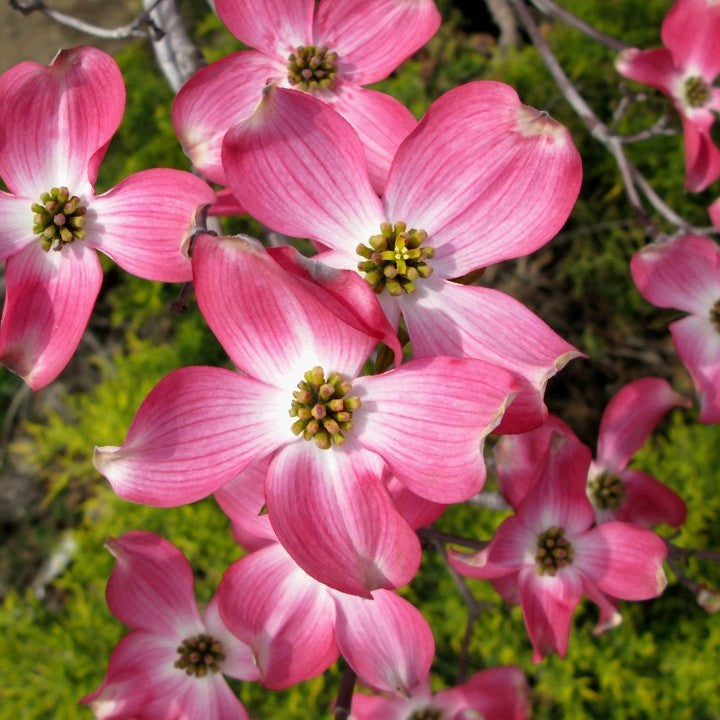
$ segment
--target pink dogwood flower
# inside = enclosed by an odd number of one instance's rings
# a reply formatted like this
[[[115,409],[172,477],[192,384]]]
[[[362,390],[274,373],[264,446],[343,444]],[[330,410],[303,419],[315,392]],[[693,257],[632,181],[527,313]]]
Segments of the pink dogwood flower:
[[[664,19],[661,31],[664,47],[645,51],[633,48],[623,51],[616,60],[616,67],[619,73],[633,80],[654,87],[670,97],[680,114],[682,120],[686,169],[685,185],[689,191],[700,192],[720,176],[720,150],[712,140],[711,129],[720,110],[720,89],[712,86],[720,71],[720,5],[714,0],[677,0]]]
[[[97,170],[124,111],[125,93],[121,72],[112,57],[92,47],[80,47],[60,52],[49,66],[24,61],[0,75],[0,173],[10,192],[0,192],[0,262],[5,260],[6,295],[0,327],[0,362],[19,375],[34,389],[42,388],[56,378],[68,362],[80,342],[102,282],[102,271],[96,250],[105,253],[127,271],[150,280],[177,282],[191,279],[190,261],[179,252],[183,236],[189,229],[196,207],[213,202],[214,194],[205,183],[188,173],[170,169],[156,169],[135,173],[104,194],[93,194]]]
[[[317,257],[327,264],[360,272],[374,289],[393,328],[404,315],[415,358],[442,355],[477,358],[512,370],[524,382],[520,393],[508,410],[499,430],[518,432],[541,424],[547,412],[542,399],[546,380],[578,352],[518,301],[495,290],[450,281],[492,263],[532,252],[550,239],[565,222],[577,196],[581,178],[581,162],[568,131],[545,114],[521,104],[513,88],[497,82],[475,82],[447,92],[432,105],[416,130],[404,140],[394,158],[382,200],[373,190],[359,137],[342,117],[310,95],[271,87],[252,116],[225,135],[223,161],[232,193],[251,214],[278,232],[311,239],[329,250]]]
[[[412,690],[408,697],[388,696],[374,696],[357,693],[353,694],[351,720],[524,720],[529,716],[530,702],[527,682],[521,670],[513,665],[492,668],[476,673],[464,683],[432,694],[427,679]]]
[[[678,355],[692,377],[700,402],[699,421],[706,423],[720,423],[720,248],[709,238],[702,236],[682,236],[670,242],[656,242],[648,245],[634,255],[631,262],[631,271],[636,286],[645,299],[657,306],[675,308],[690,314],[686,317],[671,323],[669,327]]]
[[[394,507],[382,482],[386,467],[412,492],[440,504],[462,500],[477,492],[485,480],[482,440],[495,426],[517,386],[509,372],[476,360],[441,357],[416,360],[381,375],[360,376],[361,370],[378,339],[401,351],[371,289],[353,272],[336,270],[295,256],[288,247],[273,257],[251,238],[204,236],[197,238],[192,253],[195,288],[201,312],[241,373],[219,368],[193,367],[176,370],[159,383],[141,405],[121,447],[97,448],[93,461],[120,497],[161,507],[189,503],[216,491],[254,461],[270,457],[265,483],[267,510],[276,535],[294,559],[311,576],[339,590],[368,596],[376,588],[395,588],[409,581],[418,567],[420,552],[416,535]]]
[[[361,137],[376,191],[382,192],[392,158],[400,142],[414,129],[416,122],[410,112],[394,97],[360,86],[382,80],[432,37],[440,25],[440,16],[433,0],[322,0],[317,6],[314,0],[261,0],[251,3],[241,0],[216,0],[217,13],[233,34],[252,49],[238,52],[211,64],[194,75],[179,92],[171,111],[176,132],[193,163],[210,179],[223,185],[227,184],[221,160],[221,148],[224,135],[232,127],[252,114],[267,83],[275,83],[309,93],[330,105],[351,123]]]
[[[89,705],[98,720],[248,720],[248,715],[225,681],[223,674],[243,680],[257,680],[260,676],[250,648],[231,633],[219,614],[217,594],[200,616],[194,598],[192,569],[183,554],[167,540],[150,532],[134,531],[106,543],[117,560],[106,588],[107,603],[112,613],[132,630],[113,650],[105,678],[97,690],[83,698],[80,702]]]
[[[506,597],[512,588],[522,607],[525,624],[534,649],[533,659],[536,663],[547,653],[556,652],[562,657],[566,655],[572,614],[584,593],[608,615],[614,613],[612,599],[642,600],[659,596],[666,584],[662,564],[667,552],[665,543],[652,532],[627,523],[609,522],[595,526],[595,514],[586,494],[586,484],[591,458],[589,449],[578,441],[557,433],[551,441],[536,482],[519,504],[515,515],[503,521],[486,549],[474,554],[452,553],[450,562],[457,571],[468,577],[502,580]]]

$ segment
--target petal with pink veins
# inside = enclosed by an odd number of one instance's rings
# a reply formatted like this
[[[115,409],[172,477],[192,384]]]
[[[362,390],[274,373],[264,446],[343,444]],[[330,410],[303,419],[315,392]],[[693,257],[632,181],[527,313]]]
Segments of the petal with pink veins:
[[[229,481],[250,463],[267,455],[294,438],[290,430],[284,393],[261,382],[225,369],[209,367],[188,367],[173,371],[157,384],[139,407],[122,447],[98,447],[92,459],[96,469],[107,478],[118,496],[135,502],[164,507],[186,504],[207,496]]]
[[[378,690],[384,690],[405,695],[428,675],[435,651],[434,639],[429,625],[421,613],[406,600],[387,590],[376,590],[371,599],[354,597],[334,593],[337,609],[336,632],[338,644],[342,655],[364,683]]]
[[[233,216],[246,214],[244,209],[239,203],[228,188],[216,191],[216,199],[208,210],[208,216]]]
[[[615,61],[615,67],[621,75],[637,82],[653,87],[670,96],[674,96],[673,89],[681,72],[675,64],[669,51],[664,48],[645,50],[639,50],[635,48],[630,48],[620,52]]]
[[[484,439],[497,424],[515,387],[515,382],[508,371],[476,360],[442,357],[415,359],[398,370],[355,379],[352,391],[360,396],[363,405],[357,412],[356,433],[362,445],[380,455],[388,465],[391,472],[413,492],[426,499],[443,503],[462,501],[479,491],[484,484],[485,470],[482,449]]]
[[[88,215],[90,221],[86,224],[87,244],[105,253],[128,272],[144,279],[167,282],[182,282],[192,280],[192,270],[189,259],[181,252],[183,241],[190,233],[198,207],[214,203],[215,194],[205,182],[190,173],[172,169],[156,168],[132,174],[108,192],[93,198]]]
[[[300,567],[317,580],[342,592],[370,597],[370,589],[399,587],[410,581],[418,570],[421,553],[418,538],[395,508],[382,482],[383,464],[378,456],[362,448],[351,438],[344,446],[321,450],[314,443],[300,440],[280,451],[271,463],[266,480],[267,507],[271,522],[279,540]]]
[[[214,720],[249,720],[248,714],[240,701],[230,688],[220,673],[212,673],[205,677],[200,679],[193,678],[194,682],[188,683],[187,688],[181,702],[183,713],[180,717],[190,720],[206,720],[210,718]]]
[[[391,168],[384,198],[388,218],[393,222],[404,221],[410,226],[428,232],[428,244],[437,251],[431,266],[440,277],[453,278],[490,264],[530,253],[550,240],[563,226],[578,195],[582,173],[580,156],[567,129],[543,113],[521,103],[515,91],[510,86],[497,82],[486,81],[468,83],[446,93],[432,104],[416,130],[402,143]]]
[[[692,119],[681,114],[683,129],[683,142],[686,170],[685,188],[690,192],[700,192],[705,189],[720,176],[720,150],[714,142],[710,130]]]
[[[352,720],[408,720],[408,711],[414,709],[413,699],[395,696],[377,696],[362,694],[355,692],[352,697],[351,716]],[[425,707],[425,703],[420,707]]]
[[[37,241],[9,258],[5,267],[6,294],[0,327],[0,362],[22,377],[33,390],[38,390],[53,381],[66,366],[76,349],[85,330],[102,282],[102,270],[96,253],[86,247],[79,241],[64,246],[58,251],[45,252]]]
[[[0,126],[5,130],[0,137],[0,173],[11,192],[31,197],[35,203],[40,195],[54,187],[68,186],[72,194],[85,195],[90,192],[95,181],[99,165],[112,136],[120,124],[125,104],[125,89],[121,73],[114,58],[96,48],[81,46],[59,52],[48,67],[30,61],[18,64],[0,76]]]
[[[622,624],[622,617],[617,608],[618,602],[600,590],[590,578],[584,576],[583,581],[583,588],[584,592],[588,597],[599,609],[599,617],[593,632],[597,638],[607,631]]]
[[[11,195],[0,190],[0,226],[3,230],[0,234],[0,262],[22,250],[32,244],[39,244],[33,233],[33,213],[30,206],[36,201],[28,198]]]
[[[649,474],[636,470],[625,470],[620,476],[624,490],[624,497],[620,506],[614,513],[614,519],[648,528],[664,523],[676,528],[684,523],[687,517],[687,507],[678,494]]]
[[[350,124],[328,105],[304,92],[270,87],[252,116],[228,132],[223,143],[222,157],[229,185],[236,197],[252,216],[276,231],[296,237],[304,237],[321,242],[331,248],[353,252],[358,243],[366,243],[371,236],[378,234],[385,217],[381,204],[370,182],[362,143]]]
[[[710,82],[720,73],[720,45],[717,40],[720,35],[720,5],[713,0],[677,0],[664,19],[661,32],[663,43],[670,51],[676,64],[681,67],[694,69]]]
[[[394,476],[387,474],[385,481],[386,486],[391,496],[393,503],[398,511],[413,529],[429,526],[439,518],[446,509],[447,505],[430,501],[423,498],[410,491]]]

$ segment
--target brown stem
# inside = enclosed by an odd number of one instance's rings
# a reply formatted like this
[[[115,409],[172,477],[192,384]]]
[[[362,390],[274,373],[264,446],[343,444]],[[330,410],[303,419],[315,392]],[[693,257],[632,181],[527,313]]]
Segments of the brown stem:
[[[352,698],[357,677],[356,673],[347,665],[344,670],[338,695],[333,707],[333,718],[336,720],[346,720],[350,717]]]

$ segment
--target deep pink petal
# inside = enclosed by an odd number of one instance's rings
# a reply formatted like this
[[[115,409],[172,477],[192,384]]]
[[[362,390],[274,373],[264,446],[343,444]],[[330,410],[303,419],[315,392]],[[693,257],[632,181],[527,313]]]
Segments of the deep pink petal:
[[[29,386],[37,390],[51,383],[66,366],[75,351],[85,330],[102,282],[102,270],[96,253],[79,240],[56,251],[45,252],[37,241],[7,260],[5,271],[6,293],[0,328],[0,362],[22,377]]]
[[[331,106],[348,121],[358,134],[363,144],[368,164],[368,172],[373,186],[378,194],[383,193],[391,164],[400,144],[417,127],[417,122],[408,109],[392,96],[377,91],[361,88],[348,82],[337,85]],[[363,5],[368,3],[363,0]]]
[[[219,608],[225,625],[237,636],[252,648],[264,684],[271,689],[281,689],[321,673],[337,658],[339,652],[334,638],[335,604],[327,588],[308,576],[293,562],[281,545],[275,544],[249,554],[231,566],[226,572],[218,590]]]
[[[600,636],[609,630],[622,624],[622,617],[617,609],[618,601],[602,592],[590,578],[583,576],[583,591],[588,597],[599,609],[599,617],[593,632],[594,636]]]
[[[614,519],[650,528],[663,523],[677,528],[685,522],[687,515],[687,508],[680,496],[671,489],[648,474],[637,470],[626,470],[620,476],[624,489],[625,495],[621,505],[614,513]]]
[[[260,100],[267,81],[274,80],[282,76],[286,64],[276,57],[253,51],[240,51],[214,62],[196,72],[180,90],[173,102],[171,113],[174,128],[184,150],[196,168],[212,181],[225,185],[226,179],[221,160],[222,141],[228,130],[251,115]]]
[[[485,479],[485,468],[482,452],[483,439],[495,427],[514,388],[512,376],[506,371],[476,360],[436,357],[411,361],[399,369],[379,375],[358,378],[352,388],[363,399],[356,425],[359,440],[366,447],[381,456],[395,475],[413,492],[435,502],[452,502],[465,500],[481,489]]]
[[[679,356],[692,378],[699,396],[700,406],[699,421],[705,423],[720,423],[720,332],[710,318],[690,316],[670,324],[670,330]]]
[[[196,295],[201,312],[231,358],[242,370],[275,386],[283,388],[287,394],[286,415],[289,427],[292,423],[288,415],[294,391],[306,372],[319,365],[327,373],[338,372],[352,378],[361,368],[379,338],[366,334],[346,308],[338,303],[340,309],[336,315],[330,298],[325,303],[318,287],[309,281],[287,272],[271,258],[258,242],[244,236],[220,237],[207,235],[197,238],[193,252],[193,266]],[[352,326],[344,321],[340,314],[352,322]]]
[[[426,500],[407,489],[395,476],[387,475],[385,482],[395,507],[413,529],[427,526],[434,523],[443,513],[448,505]]]
[[[235,720],[249,720],[249,717],[243,705],[230,688],[220,673],[212,673],[207,676],[189,683],[181,702],[183,710],[181,716],[182,720]]]
[[[554,652],[564,659],[567,649],[572,615],[582,595],[582,580],[579,574],[568,568],[560,570],[555,576],[546,574],[541,576],[534,567],[528,567],[520,573],[519,581],[523,614],[527,631],[534,649],[533,662],[539,662],[544,655]]]
[[[338,644],[342,655],[364,683],[374,688],[408,695],[411,689],[424,679],[429,672],[435,650],[434,640],[430,627],[421,613],[406,600],[387,590],[376,590],[370,600],[335,593],[337,612],[336,631]]]
[[[229,216],[242,215],[246,214],[244,209],[239,203],[228,188],[216,191],[216,200],[208,210],[208,216]]]
[[[706,316],[720,296],[720,248],[709,238],[702,236],[682,236],[670,242],[652,243],[633,255],[631,269],[633,279],[643,297],[656,306],[676,308],[695,314]]]
[[[170,372],[146,397],[135,416],[122,447],[96,447],[93,464],[109,481],[118,495],[135,502],[164,507],[185,504],[209,495],[230,480],[248,464],[269,454],[278,447],[294,438],[286,422],[287,410],[275,389],[260,382],[225,369],[206,367],[187,367]]]
[[[268,53],[285,57],[299,46],[310,44],[312,37],[312,23],[314,8],[314,0],[264,0],[260,3],[249,3],[242,0],[216,0],[215,5],[218,15],[232,33],[246,45]]]
[[[406,720],[409,712],[415,709],[413,699],[395,696],[372,696],[355,692],[352,697],[351,716],[354,720]],[[417,709],[426,707],[425,703]]]
[[[297,237],[308,237],[332,248],[354,253],[356,245],[379,233],[379,227],[385,218],[380,202],[370,182],[362,143],[348,122],[326,104],[304,92],[271,87],[266,91],[259,106],[249,119],[228,132],[223,143],[223,163],[232,192],[250,214],[276,231]]]
[[[170,282],[189,281],[192,277],[191,261],[180,251],[183,242],[192,230],[195,213],[199,207],[213,203],[215,194],[206,183],[192,174],[178,170],[158,168],[135,173],[104,194],[93,199],[86,228],[88,244],[108,255],[127,271],[146,280]]]
[[[116,560],[106,588],[106,600],[111,612],[126,625],[132,629],[158,633],[180,640],[204,630],[195,601],[192,569],[182,552],[167,540],[153,533],[144,531],[131,531],[118,538],[109,538],[106,545]]]
[[[524,673],[516,666],[503,666],[488,669],[475,674],[463,684],[449,690],[439,692],[436,697],[444,702],[452,698],[453,703],[467,710],[479,713],[484,720],[524,720],[529,716],[530,706],[530,692]],[[461,711],[459,716],[454,716],[454,720],[471,720],[472,713],[465,714]]]
[[[632,80],[655,88],[668,95],[673,96],[673,90],[681,72],[675,65],[669,51],[664,48],[645,50],[639,50],[634,47],[621,52],[616,58],[615,67],[620,74]]]
[[[279,451],[271,463],[266,480],[268,514],[278,538],[293,558],[307,573],[321,582],[340,591],[369,597],[369,591],[382,587],[393,588],[407,584],[418,570],[421,552],[418,538],[395,508],[382,482],[383,464],[379,457],[363,449],[352,439],[343,446],[321,451],[314,443],[301,440]]]
[[[125,91],[122,76],[115,60],[105,53],[93,47],[76,47],[59,52],[49,67],[28,61],[14,66],[0,77],[0,154],[0,174],[12,192],[35,198],[54,187],[67,186],[73,194],[86,195],[94,183],[98,167],[108,143],[119,125],[125,106]]]
[[[612,522],[599,525],[573,541],[574,555],[573,565],[585,574],[604,592],[616,598],[631,600],[644,600],[660,595],[667,584],[662,565],[668,551],[664,541],[651,531],[627,523]]]
[[[677,0],[665,18],[662,25],[662,42],[671,52],[676,65],[698,73],[711,82],[720,72],[720,45],[717,40],[720,35],[720,6],[713,0]]]
[[[438,275],[445,278],[458,277],[485,265],[530,253],[547,242],[565,223],[579,191],[581,179],[581,161],[568,130],[545,114],[522,104],[512,87],[500,83],[487,81],[468,83],[448,92],[434,102],[416,129],[401,145],[390,172],[385,197],[388,218],[393,222],[400,220],[428,232],[428,244],[437,250],[433,266]]]
[[[357,84],[368,84],[383,79],[431,38],[440,26],[441,18],[433,0],[331,0],[322,0],[318,8],[314,28],[315,41],[338,53],[339,72]]]
[[[614,473],[618,473],[626,467],[634,453],[641,448],[645,441],[669,410],[678,405],[689,406],[689,400],[676,393],[668,382],[660,378],[643,378],[627,384],[617,392],[606,408],[601,419],[597,448],[597,462],[604,468]]]
[[[683,136],[683,142],[686,170],[685,188],[690,192],[700,192],[705,189],[720,176],[720,150],[714,142],[709,128],[705,127],[682,114]]]
[[[33,213],[30,206],[36,201],[28,198],[11,195],[0,190],[0,226],[2,230],[0,234],[0,262],[17,253],[29,245],[37,243],[32,231],[33,225]]]

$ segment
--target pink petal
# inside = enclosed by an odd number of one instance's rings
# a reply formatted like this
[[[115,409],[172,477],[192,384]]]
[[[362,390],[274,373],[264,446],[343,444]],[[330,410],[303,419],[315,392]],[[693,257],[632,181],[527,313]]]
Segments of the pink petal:
[[[667,551],[664,541],[651,531],[622,522],[612,522],[599,525],[572,542],[575,553],[573,565],[584,573],[604,592],[616,598],[631,600],[643,600],[655,597],[661,594],[667,583],[662,567]]]
[[[190,720],[205,720],[211,718],[215,720],[250,720],[246,710],[230,688],[220,673],[212,673],[205,677],[189,684],[181,702],[183,710],[181,717]]]
[[[592,633],[598,638],[607,631],[622,624],[622,617],[617,609],[617,600],[608,596],[597,587],[593,581],[586,577],[583,577],[583,591],[593,603],[597,605],[599,609],[599,615],[597,623]]]
[[[286,424],[287,408],[275,389],[255,380],[225,369],[206,367],[189,367],[175,370],[158,383],[142,403],[129,429],[122,447],[96,447],[93,464],[109,480],[118,496],[135,502],[164,507],[189,503],[213,493],[250,463],[265,456],[294,437]]]
[[[224,623],[234,634],[251,647],[264,684],[271,689],[285,688],[321,673],[337,658],[339,652],[334,637],[335,605],[328,590],[297,567],[280,544],[275,544],[249,554],[231,566],[226,572],[218,590],[219,607]]]
[[[418,127],[401,145],[390,172],[385,195],[388,218],[394,222],[402,220],[429,233],[428,243],[438,251],[432,265],[439,276],[446,278],[458,277],[482,266],[527,254],[545,244],[565,223],[579,191],[581,179],[581,160],[568,131],[545,114],[522,104],[512,88],[502,83],[487,81],[469,83],[448,92],[433,103]]]
[[[186,637],[204,631],[195,600],[192,569],[181,551],[165,539],[151,532],[131,531],[120,537],[107,539],[107,547],[117,559],[106,588],[106,599],[111,612],[129,628],[167,635],[179,642]]]
[[[414,294],[400,297],[400,303],[407,325],[415,357],[442,355],[477,358],[506,369],[521,376],[527,383],[505,414],[516,413],[514,431],[525,431],[542,423],[546,414],[543,398],[546,382],[571,359],[581,354],[558,335],[538,317],[519,302],[505,294],[488,288],[461,285],[438,278],[429,278]],[[523,413],[517,412],[522,405]]]
[[[699,421],[705,423],[720,423],[720,332],[714,323],[707,317],[698,317],[690,316],[670,324],[670,330],[679,356],[692,378],[699,396],[700,404]]]
[[[22,377],[29,386],[37,390],[51,383],[66,366],[78,345],[86,327],[102,282],[102,270],[96,253],[77,241],[57,251],[45,252],[37,241],[8,259],[5,267],[6,293],[0,329],[0,362]]]
[[[436,697],[446,702],[451,697],[459,705],[480,714],[484,720],[524,720],[529,717],[530,705],[530,692],[524,673],[517,666],[503,666],[488,669],[475,674],[465,683],[449,690],[439,692]],[[458,720],[470,720],[472,716],[471,712],[466,715],[461,713]]]
[[[60,51],[49,67],[28,61],[20,63],[0,76],[0,127],[5,128],[0,140],[0,173],[11,192],[35,198],[55,186],[68,186],[72,194],[87,194],[94,184],[98,168],[110,139],[119,125],[125,106],[125,91],[122,76],[116,62],[106,53],[91,47],[78,47]]]
[[[662,42],[670,51],[676,64],[680,67],[691,69],[701,75],[711,82],[720,71],[720,45],[717,40],[720,35],[720,6],[713,0],[677,0],[662,23]]]
[[[310,575],[325,584],[343,592],[369,597],[369,590],[400,587],[410,581],[419,567],[421,551],[417,536],[395,509],[381,481],[384,463],[377,456],[363,449],[352,438],[346,445],[325,450],[318,449],[313,443],[300,440],[280,451],[271,462],[266,481],[268,514],[278,538],[296,562]]]
[[[265,92],[256,112],[245,122],[228,132],[223,145],[223,161],[229,184],[235,196],[251,215],[274,230],[296,237],[306,237],[354,255],[356,245],[379,233],[379,225],[386,220],[381,204],[370,182],[362,143],[351,126],[330,107],[307,93],[272,87]]]
[[[350,83],[341,83],[335,89],[335,93],[331,106],[349,122],[358,134],[363,144],[368,164],[368,172],[373,186],[379,195],[383,193],[392,161],[401,143],[417,126],[417,122],[408,109],[392,96],[372,90],[364,89]],[[363,7],[368,3],[363,0]]]
[[[108,255],[128,272],[148,280],[171,282],[187,281],[193,278],[189,259],[180,251],[183,242],[193,229],[195,212],[199,207],[213,203],[215,195],[206,183],[189,173],[171,169],[152,169],[133,174],[106,193],[92,199],[90,221],[87,225],[88,244]]]
[[[411,361],[398,370],[356,379],[352,388],[363,400],[356,425],[358,437],[362,445],[381,456],[395,475],[413,492],[432,501],[445,503],[465,500],[481,489],[485,479],[485,468],[482,452],[483,439],[495,427],[514,388],[514,381],[507,371],[475,360],[439,357]]]
[[[615,513],[615,519],[649,528],[664,523],[677,528],[685,522],[687,515],[687,507],[678,494],[665,485],[646,473],[635,470],[626,470],[620,476],[624,487],[625,495],[622,503]]]
[[[702,236],[682,236],[670,242],[662,243],[652,243],[633,255],[631,269],[633,279],[643,297],[656,306],[677,308],[691,313],[706,316],[714,304],[720,297],[720,248],[709,238]]]
[[[439,518],[446,509],[447,505],[433,502],[422,498],[409,490],[394,476],[388,475],[385,480],[386,486],[396,509],[413,529],[429,526]]]
[[[235,363],[244,371],[285,391],[287,400],[284,412],[289,428],[292,423],[288,415],[293,392],[306,371],[320,365],[326,373],[337,372],[352,377],[359,372],[378,339],[364,333],[359,321],[342,305],[325,302],[317,286],[309,281],[287,272],[269,256],[258,242],[244,236],[220,237],[206,235],[197,238],[193,251],[194,283],[200,309],[211,328]],[[353,326],[344,322],[343,317],[351,320]]]
[[[171,115],[174,128],[184,150],[196,168],[212,181],[225,185],[226,179],[221,160],[222,142],[227,130],[250,116],[262,97],[262,92],[268,80],[273,80],[287,73],[286,63],[275,57],[253,51],[240,51],[214,62],[195,73],[179,91],[172,105]]]
[[[617,392],[604,411],[598,436],[597,461],[603,468],[617,474],[625,468],[636,451],[640,449],[647,438],[671,408],[681,405],[688,407],[690,401],[675,392],[667,381],[660,378],[643,378],[630,383]]]
[[[314,0],[265,0],[259,3],[248,3],[241,0],[216,0],[215,5],[218,15],[232,33],[246,45],[271,54],[276,54],[284,57],[298,46],[310,44],[312,33],[312,23],[314,8]]]
[[[362,694],[355,692],[352,698],[351,715],[352,720],[407,720],[409,711],[415,710],[413,699],[395,696],[374,696]]]
[[[690,192],[700,192],[705,189],[720,176],[720,150],[714,142],[709,128],[704,127],[691,119],[681,115],[683,130],[683,142],[686,170],[685,188]]]
[[[408,57],[413,54],[435,34],[441,24],[441,18],[433,0],[335,0],[322,0],[318,8],[314,29],[315,41],[338,53],[340,73],[358,84],[368,84],[385,78]]]
[[[31,206],[35,201],[28,198],[11,195],[0,190],[0,226],[3,230],[0,234],[0,262],[22,250],[29,245],[38,243],[32,231],[33,223]]]
[[[535,567],[528,567],[520,573],[519,579],[523,614],[527,631],[534,649],[533,662],[538,662],[547,654],[555,652],[563,659],[566,655],[572,615],[580,600],[582,593],[582,577],[571,569],[561,569],[555,576],[539,575]]]
[[[620,74],[634,81],[653,87],[670,96],[674,95],[673,90],[681,72],[675,65],[669,51],[664,48],[645,50],[639,50],[634,47],[621,52],[616,58],[615,67]]]
[[[337,612],[336,630],[338,643],[342,655],[364,683],[378,689],[408,695],[411,689],[424,679],[429,672],[435,650],[434,640],[429,625],[420,612],[407,601],[390,591],[376,590],[370,600],[335,593]]]
[[[208,210],[208,216],[229,216],[242,215],[246,214],[244,209],[233,195],[229,189],[216,190],[216,200]]]

